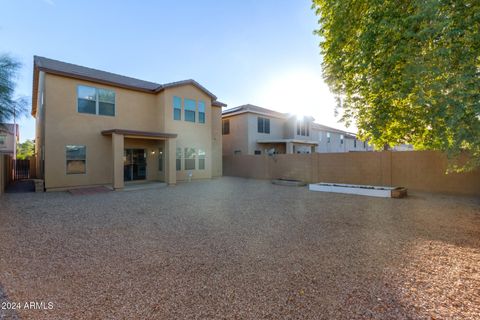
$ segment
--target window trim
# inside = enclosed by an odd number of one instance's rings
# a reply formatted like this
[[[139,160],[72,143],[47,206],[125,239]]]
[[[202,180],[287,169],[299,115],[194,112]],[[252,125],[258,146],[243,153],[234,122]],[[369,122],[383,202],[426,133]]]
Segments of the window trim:
[[[257,133],[270,134],[270,120],[269,118],[261,117],[257,117]],[[267,127],[268,127],[268,131],[267,132]],[[268,123],[268,126],[267,125]]]
[[[187,171],[191,171],[196,170],[196,151],[194,147],[185,147],[184,150],[184,170]],[[193,160],[193,168],[187,168],[187,160]],[[187,157],[187,151],[194,151],[191,153],[191,157]]]
[[[198,121],[196,121],[197,105],[197,101],[193,99],[184,98],[184,121],[187,122],[192,122],[194,123]],[[187,109],[187,101],[193,101],[194,105],[193,110]],[[188,120],[187,117],[187,112],[191,113],[192,111],[193,113],[193,120]]]
[[[199,148],[198,149],[198,153],[197,158],[198,156],[198,169],[196,170],[206,170],[206,150]],[[200,164],[200,160],[203,160],[203,168],[201,168]]]
[[[172,100],[172,104],[173,120],[176,121],[181,121],[182,119],[182,98],[177,96],[173,96]],[[178,109],[175,105],[175,101],[177,97],[178,98],[180,102],[179,108]],[[175,111],[178,110],[179,110],[179,117],[177,120],[175,117]]]
[[[206,105],[204,101],[202,100],[198,100],[197,104],[198,108],[198,123],[205,124],[206,122]],[[203,111],[200,111],[200,106],[203,105]],[[201,114],[203,114],[203,121],[201,121]]]
[[[230,119],[223,119],[222,122],[222,135],[229,135],[230,133]],[[227,129],[229,130],[225,130],[225,127],[229,128]]]
[[[71,144],[67,144],[65,147],[65,166],[66,164],[65,171],[66,175],[86,175],[87,173],[87,152],[86,150],[87,146],[85,145],[79,145]],[[83,147],[85,150],[85,155],[84,160],[80,160],[80,161],[84,161],[85,165],[84,164],[85,168],[84,172],[70,173],[68,171],[68,161],[76,161],[74,160],[68,159],[67,148],[67,147],[74,147]]]
[[[90,85],[77,84],[76,96],[77,106],[77,113],[81,114],[90,115],[102,116],[111,117],[115,117],[117,113],[116,112],[116,104],[117,106],[116,98],[116,94],[114,90],[98,87],[88,86]],[[95,113],[80,112],[79,109],[79,101],[80,99],[84,100],[88,100],[79,97],[79,91],[80,87],[82,87],[91,88],[95,90]],[[111,91],[112,92],[114,96],[113,109],[113,115],[104,114],[100,114],[100,105],[99,90]],[[101,101],[107,103],[109,102],[103,101]]]

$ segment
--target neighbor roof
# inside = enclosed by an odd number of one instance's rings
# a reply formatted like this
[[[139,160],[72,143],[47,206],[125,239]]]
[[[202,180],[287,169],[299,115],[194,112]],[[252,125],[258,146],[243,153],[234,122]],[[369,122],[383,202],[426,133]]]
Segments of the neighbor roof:
[[[100,70],[60,61],[38,56],[34,56],[34,78],[32,100],[32,116],[36,111],[36,88],[38,84],[38,71],[43,71],[47,73],[70,77],[90,81],[102,83],[139,91],[151,93],[156,93],[168,88],[186,85],[193,85],[208,95],[212,100],[212,105],[220,107],[227,106],[223,103],[215,100],[218,98],[212,93],[193,79],[191,79],[163,84],[155,83]]]
[[[315,123],[312,124],[312,129],[317,129],[317,130],[333,132],[337,133],[344,134],[346,138],[356,138],[356,135],[352,133],[338,129],[326,126],[321,124]]]
[[[246,104],[234,108],[228,109],[222,112],[222,115],[227,115],[240,113],[249,112],[267,115],[270,115],[276,117],[284,118],[288,117],[288,114],[275,111],[250,104]]]

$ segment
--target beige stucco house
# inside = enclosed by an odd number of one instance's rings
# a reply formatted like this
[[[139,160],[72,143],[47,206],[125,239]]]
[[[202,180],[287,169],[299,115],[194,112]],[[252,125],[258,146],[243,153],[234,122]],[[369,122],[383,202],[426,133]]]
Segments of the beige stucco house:
[[[14,124],[0,123],[0,154],[6,154],[12,156],[14,155],[15,151],[19,138],[19,129],[18,124]]]
[[[207,179],[222,175],[222,155],[221,110],[226,105],[218,101],[216,96],[194,80],[188,80],[164,84],[154,83],[46,58],[34,56],[32,107],[31,113],[36,119],[36,165],[39,178],[44,179],[46,191],[96,185],[111,185],[115,189],[122,189],[126,183],[133,181],[163,181],[171,184],[188,179]]]
[[[354,134],[315,123],[314,118],[309,116],[299,117],[287,113],[283,113],[249,104],[222,111],[223,155],[242,154],[260,155],[270,153],[288,154],[297,153],[367,151],[373,150],[367,143],[359,140]]]

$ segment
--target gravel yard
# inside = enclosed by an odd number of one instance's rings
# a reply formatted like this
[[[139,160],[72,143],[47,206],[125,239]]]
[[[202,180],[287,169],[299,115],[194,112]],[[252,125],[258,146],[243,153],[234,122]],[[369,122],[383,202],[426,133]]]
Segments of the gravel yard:
[[[0,319],[94,319],[366,319],[480,319],[480,199],[416,193],[405,199],[391,199],[313,192],[301,188],[273,185],[266,181],[224,177],[220,179],[187,183],[162,189],[75,196],[63,192],[39,194],[8,194],[0,199],[0,304],[21,303],[21,310],[0,310]],[[39,302],[38,308],[25,308],[25,302]]]

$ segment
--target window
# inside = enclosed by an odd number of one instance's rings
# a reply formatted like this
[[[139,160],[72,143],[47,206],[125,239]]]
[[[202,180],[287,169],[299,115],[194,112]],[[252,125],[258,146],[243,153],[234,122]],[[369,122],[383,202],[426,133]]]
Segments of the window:
[[[258,117],[257,125],[258,133],[265,133],[269,134],[270,132],[270,119]]]
[[[331,137],[330,132],[327,132],[327,143],[330,143],[331,141]]]
[[[297,135],[304,136],[309,136],[309,129],[308,122],[307,122],[304,117],[303,119],[298,119],[297,122]]]
[[[201,101],[198,101],[198,109],[199,123],[205,123],[205,102]]]
[[[78,102],[77,109],[79,113],[95,114],[98,115],[115,116],[115,92],[110,90],[80,85],[77,88],[77,94]]]
[[[82,174],[86,173],[86,146],[80,145],[66,145],[66,174]]]
[[[363,148],[366,149],[366,142],[364,140],[363,144]]]
[[[357,139],[354,139],[354,148],[357,148]]]
[[[1,134],[0,137],[0,145],[5,145],[6,141],[6,138],[7,136],[3,134]]]
[[[340,135],[340,144],[343,144],[344,142],[344,135]]]
[[[228,135],[230,132],[230,123],[229,119],[227,119],[222,121],[222,134],[224,135]]]
[[[199,159],[198,160],[199,164],[198,169],[200,170],[204,170],[205,168],[205,160],[206,154],[204,150],[200,149],[199,148],[198,155]]]
[[[185,108],[184,113],[184,120],[187,121],[191,122],[195,122],[196,105],[196,101],[194,100],[188,99],[184,99],[185,106],[183,107]]]
[[[173,114],[174,120],[181,120],[182,98],[175,96],[173,98]]]
[[[158,171],[163,171],[164,161],[163,148],[159,148],[158,151]]]
[[[255,150],[254,153],[256,155],[261,155],[261,150]]]
[[[185,148],[185,154],[184,169],[187,170],[195,170],[195,149],[193,148]]]
[[[177,148],[176,151],[176,171],[180,171],[181,169],[181,162],[182,154],[182,150],[181,148]]]

